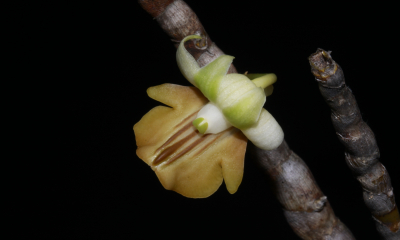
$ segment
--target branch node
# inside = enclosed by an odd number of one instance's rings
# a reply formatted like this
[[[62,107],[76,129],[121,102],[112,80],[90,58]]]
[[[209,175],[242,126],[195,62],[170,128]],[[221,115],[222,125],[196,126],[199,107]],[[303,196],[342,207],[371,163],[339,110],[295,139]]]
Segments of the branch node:
[[[322,210],[325,205],[326,201],[327,203],[327,198],[326,196],[322,196],[322,197],[314,201],[314,205],[313,207],[314,211],[318,212]]]

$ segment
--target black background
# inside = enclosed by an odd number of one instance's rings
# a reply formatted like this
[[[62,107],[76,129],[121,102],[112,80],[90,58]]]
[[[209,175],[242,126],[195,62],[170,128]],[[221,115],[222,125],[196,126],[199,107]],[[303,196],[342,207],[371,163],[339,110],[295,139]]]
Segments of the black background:
[[[215,194],[206,199],[187,199],[174,192],[164,190],[153,171],[137,157],[133,125],[157,103],[146,95],[146,88],[167,82],[184,85],[189,85],[180,73],[175,61],[175,50],[169,38],[152,18],[134,1],[119,2],[113,1],[59,1],[21,4],[12,21],[16,23],[18,54],[14,62],[19,69],[15,75],[17,80],[24,75],[26,85],[18,81],[22,109],[19,141],[30,146],[18,152],[27,153],[18,164],[16,177],[11,180],[16,199],[14,213],[20,223],[28,224],[17,231],[17,235],[39,236],[45,239],[131,239],[140,236],[184,239],[198,237],[298,239],[284,220],[281,207],[269,189],[266,178],[248,158],[245,162],[244,179],[236,194],[230,195],[223,184]],[[394,85],[398,80],[398,51],[394,34],[397,28],[388,6],[366,5],[356,7],[335,5],[329,2],[312,5],[251,1],[235,4],[230,1],[205,1],[187,1],[199,17],[212,40],[227,54],[235,56],[234,63],[239,72],[274,72],[278,77],[273,95],[267,99],[266,108],[272,113],[284,130],[287,143],[307,163],[319,185],[328,198],[337,216],[350,228],[357,239],[378,239],[374,223],[363,202],[361,188],[345,164],[343,148],[338,141],[330,121],[330,111],[320,95],[317,85],[310,71],[307,57],[319,48],[332,51],[333,58],[343,68],[348,86],[353,90],[364,118],[375,133],[381,152],[381,160],[390,173],[395,191],[399,195],[398,124],[398,88]]]

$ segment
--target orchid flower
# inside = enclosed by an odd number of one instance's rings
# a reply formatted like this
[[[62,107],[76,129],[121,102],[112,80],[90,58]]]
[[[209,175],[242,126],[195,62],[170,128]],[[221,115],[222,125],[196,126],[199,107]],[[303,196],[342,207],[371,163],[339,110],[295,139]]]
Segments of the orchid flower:
[[[201,39],[196,35],[191,35],[182,40],[177,51],[177,62],[183,76],[196,87],[187,87],[171,84],[165,84],[149,88],[147,92],[150,97],[171,107],[159,106],[154,108],[143,117],[134,127],[137,146],[137,155],[154,170],[164,188],[175,191],[187,197],[196,198],[208,197],[216,191],[224,180],[228,191],[232,194],[236,192],[242,180],[247,139],[251,140],[257,147],[268,150],[278,147],[283,142],[283,132],[279,125],[269,112],[263,108],[267,96],[272,93],[272,85],[276,80],[276,76],[272,74],[251,74],[247,75],[237,74],[227,74],[228,69],[233,60],[233,56],[223,55],[201,68],[196,61],[184,47],[184,42],[193,39]]]

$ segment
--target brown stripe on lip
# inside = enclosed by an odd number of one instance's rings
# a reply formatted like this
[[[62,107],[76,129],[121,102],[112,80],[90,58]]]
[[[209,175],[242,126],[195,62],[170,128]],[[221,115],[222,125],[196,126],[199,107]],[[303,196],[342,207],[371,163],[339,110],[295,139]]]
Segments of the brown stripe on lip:
[[[155,152],[156,154],[161,149],[166,146],[174,140],[180,135],[187,130],[192,126],[192,125],[191,121],[190,123],[186,124],[183,128],[178,131],[167,140],[163,145],[158,148]]]
[[[169,164],[180,158],[182,156],[191,150],[199,144],[207,139],[210,135],[206,134],[208,135],[204,135],[194,142],[188,146],[187,147],[177,154],[172,158],[167,161],[166,164]]]
[[[212,144],[216,141],[223,136],[226,137],[230,135],[229,132],[233,131],[232,134],[235,134],[236,130],[230,129],[225,133],[215,134],[207,134],[202,136],[174,156],[165,163],[170,164],[178,159],[188,152],[194,149],[198,145],[205,141],[206,142],[203,147],[194,153],[194,156],[200,155],[203,152]],[[198,135],[198,131],[196,130],[174,144],[162,151],[156,158],[153,162],[153,166],[159,165],[175,152],[187,142]],[[163,146],[172,141],[168,140]],[[191,123],[187,124],[191,126]],[[172,136],[175,138],[177,137]]]
[[[194,115],[198,113],[200,110],[199,110],[195,112],[190,115],[183,120],[177,125],[173,128],[178,128],[179,126],[183,124],[187,121],[191,119]]]
[[[183,124],[189,120],[190,122],[186,124],[183,128],[178,131],[173,135],[162,145],[158,148],[156,149],[155,153],[156,153],[162,149],[162,148],[166,146],[174,140],[180,135],[187,130],[191,125],[192,127],[192,121],[190,121],[192,117],[200,111],[196,111],[187,117],[177,125],[174,128],[174,129],[178,127]]]
[[[153,164],[153,166],[159,165],[162,162],[166,160],[168,156],[169,156],[175,152],[186,142],[197,135],[197,133],[198,132],[194,131],[193,132],[184,138],[167,148],[160,153],[155,159],[152,164]],[[178,152],[177,156],[179,154]]]
[[[194,156],[196,156],[200,154],[205,151],[208,147],[222,136],[222,134],[217,134],[219,135],[215,135],[217,136],[215,137],[207,143],[204,145],[206,146],[204,146],[195,153]],[[207,136],[209,136],[208,134]]]

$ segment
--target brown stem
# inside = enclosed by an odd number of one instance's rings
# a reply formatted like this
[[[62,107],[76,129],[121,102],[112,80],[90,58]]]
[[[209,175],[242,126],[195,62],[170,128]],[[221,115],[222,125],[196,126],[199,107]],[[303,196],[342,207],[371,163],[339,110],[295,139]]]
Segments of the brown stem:
[[[269,151],[262,150],[253,146],[252,152],[257,163],[271,180],[274,190],[276,196],[284,208],[284,214],[289,224],[296,233],[303,239],[355,239],[351,233],[347,228],[335,215],[326,197],[319,188],[311,172],[303,160],[292,151],[284,141],[277,149]]]
[[[294,153],[289,148],[284,141],[278,149],[270,151],[265,151],[254,147],[255,159],[270,177],[274,183],[277,197],[283,206],[286,218],[290,225],[299,236],[304,239],[354,239],[351,233],[346,227],[335,215],[329,203],[317,185],[310,171],[304,162]],[[195,58],[198,62],[200,66],[204,66],[224,53],[211,41],[195,13],[189,7],[186,3],[180,0],[156,0],[152,1],[146,0],[139,0],[140,5],[155,18],[162,28],[172,39],[177,47],[179,42],[187,35],[196,34],[204,38],[197,42],[190,41],[185,45],[187,49]],[[237,72],[232,64],[229,72],[233,73]]]
[[[202,40],[188,41],[184,44],[188,51],[198,62],[201,66],[206,65],[211,62],[223,53],[210,38],[195,13],[184,1],[178,0],[139,0],[139,4],[149,13],[154,17],[161,27],[172,39],[176,48],[177,48],[181,40],[188,35],[198,35],[202,37]],[[232,64],[228,72],[229,73],[237,72],[234,66]]]
[[[377,228],[383,239],[400,239],[400,234],[399,227],[400,219],[393,192],[389,175],[386,169],[379,161],[379,150],[373,133],[369,126],[362,119],[361,114],[354,96],[351,91],[345,84],[345,80],[343,72],[340,66],[331,58],[330,53],[318,48],[316,53],[312,54],[309,58],[311,70],[319,84],[319,88],[323,97],[331,109],[331,117],[337,136],[346,149],[346,162],[362,186],[364,201],[377,223]]]

